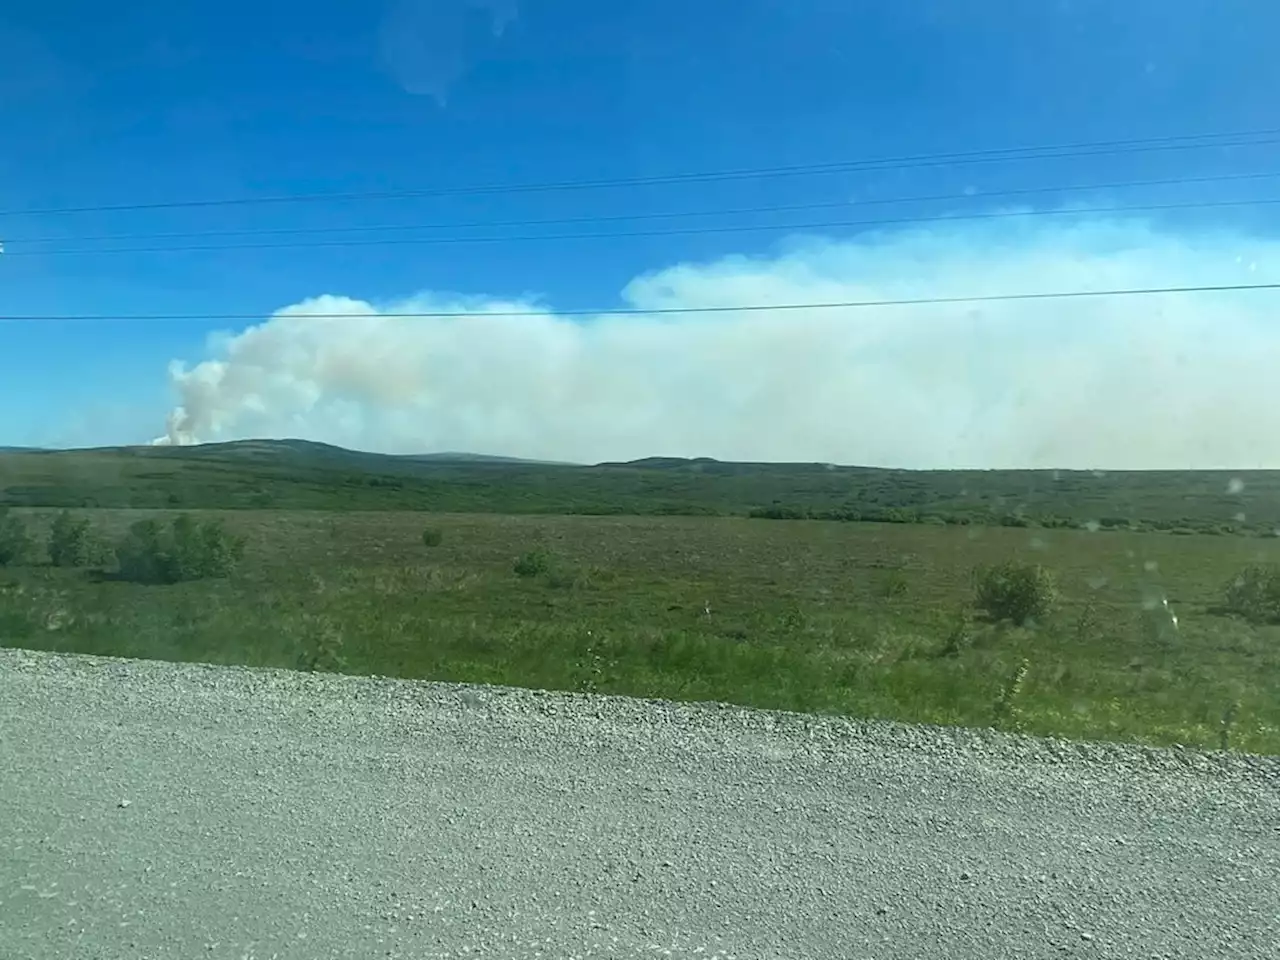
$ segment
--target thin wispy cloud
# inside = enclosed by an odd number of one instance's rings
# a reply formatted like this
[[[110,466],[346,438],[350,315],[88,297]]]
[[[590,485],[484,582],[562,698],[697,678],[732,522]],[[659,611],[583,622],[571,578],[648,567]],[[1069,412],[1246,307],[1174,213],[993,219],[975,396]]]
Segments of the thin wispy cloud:
[[[410,94],[433,97],[442,107],[446,104],[449,92],[487,46],[499,41],[518,14],[516,0],[394,0],[387,9],[379,30],[379,54],[383,66],[403,89]]]
[[[205,358],[174,364],[170,376],[179,400],[163,440],[177,443],[255,436],[303,437],[391,453],[460,450],[584,462],[662,455],[927,467],[1280,468],[1279,333],[1273,323],[1277,296],[1262,292],[715,314],[564,317],[539,304],[427,292],[396,302],[373,304],[328,294],[288,307],[257,326],[221,339]],[[621,298],[632,309],[993,295],[1022,292],[1280,281],[1280,243],[1227,232],[1169,234],[1136,223],[1097,221],[1068,225],[1022,222],[954,225],[865,236],[855,241],[797,238],[772,255],[678,264],[636,277]],[[402,319],[383,313],[464,312],[463,317]],[[532,317],[492,316],[509,310],[534,310]]]

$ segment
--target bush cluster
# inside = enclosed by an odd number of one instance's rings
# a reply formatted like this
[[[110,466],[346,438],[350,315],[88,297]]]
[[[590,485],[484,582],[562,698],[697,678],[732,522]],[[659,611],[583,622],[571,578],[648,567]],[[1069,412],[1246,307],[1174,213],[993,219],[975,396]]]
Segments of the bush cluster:
[[[1272,565],[1252,565],[1244,569],[1225,586],[1225,611],[1239,616],[1254,624],[1280,623],[1280,569]]]
[[[21,564],[29,558],[33,546],[33,542],[21,518],[12,514],[8,507],[0,507],[0,566],[5,566]]]
[[[1019,626],[1042,620],[1048,615],[1057,599],[1057,589],[1052,573],[1043,566],[1009,561],[980,571],[977,578],[975,606],[996,621],[1009,621]]]
[[[243,555],[243,541],[226,533],[221,523],[216,521],[198,523],[187,515],[179,515],[166,529],[159,521],[150,519],[135,522],[116,550],[121,578],[134,582],[168,584],[205,578],[229,576]]]
[[[52,525],[48,545],[49,558],[53,565],[63,567],[78,567],[89,566],[99,559],[91,534],[91,525],[88,519],[76,519],[65,509],[55,519]]]
[[[536,577],[548,573],[551,569],[551,555],[544,550],[535,550],[526,553],[516,560],[513,566],[513,571],[519,576],[525,578]]]

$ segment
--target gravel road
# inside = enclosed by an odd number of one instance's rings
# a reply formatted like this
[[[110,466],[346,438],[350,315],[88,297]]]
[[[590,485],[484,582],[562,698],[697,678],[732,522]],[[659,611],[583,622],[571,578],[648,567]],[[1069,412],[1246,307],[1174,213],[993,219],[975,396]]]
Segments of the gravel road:
[[[1081,744],[944,729],[812,718],[723,707],[0,650],[0,957],[10,960],[425,958],[696,958],[730,960],[1097,958],[1272,958],[1280,956],[1280,760]]]

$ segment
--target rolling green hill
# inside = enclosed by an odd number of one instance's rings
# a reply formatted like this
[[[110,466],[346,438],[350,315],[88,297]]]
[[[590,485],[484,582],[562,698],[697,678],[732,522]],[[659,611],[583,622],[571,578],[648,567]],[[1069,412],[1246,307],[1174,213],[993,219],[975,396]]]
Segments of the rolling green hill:
[[[130,447],[77,450],[0,452],[0,503],[18,506],[249,509],[416,510],[538,514],[747,515],[778,519],[825,519],[1058,526],[1096,524],[1102,527],[1272,534],[1280,527],[1280,472],[928,471],[914,471],[799,463],[743,463],[659,457],[589,466],[543,463],[459,454],[404,456],[366,453],[308,441],[255,440],[187,447]]]

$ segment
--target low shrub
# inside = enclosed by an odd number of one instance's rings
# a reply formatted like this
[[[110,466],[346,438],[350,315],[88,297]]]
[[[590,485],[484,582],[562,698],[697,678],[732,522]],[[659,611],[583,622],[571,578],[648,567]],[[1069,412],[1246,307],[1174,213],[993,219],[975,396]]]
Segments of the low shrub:
[[[544,550],[534,550],[524,554],[516,560],[513,566],[513,571],[522,578],[532,578],[548,573],[551,568],[551,556]]]
[[[322,672],[341,673],[346,669],[347,661],[343,652],[344,640],[341,634],[331,622],[324,618],[315,618],[308,621],[297,661],[298,669],[307,672]]]
[[[1272,565],[1252,565],[1245,568],[1227,583],[1224,593],[1224,607],[1227,612],[1241,617],[1254,624],[1260,624],[1280,622],[1280,569]]]
[[[907,594],[909,587],[909,583],[906,573],[900,569],[891,569],[883,575],[879,584],[879,592],[882,599],[890,600],[899,598]]]
[[[1010,621],[1018,626],[1041,620],[1048,615],[1057,599],[1056,584],[1050,571],[1042,566],[1009,561],[980,571],[976,584],[975,607],[996,621]]]
[[[943,657],[958,657],[972,646],[974,641],[973,626],[968,609],[962,609],[955,615],[938,654]]]

